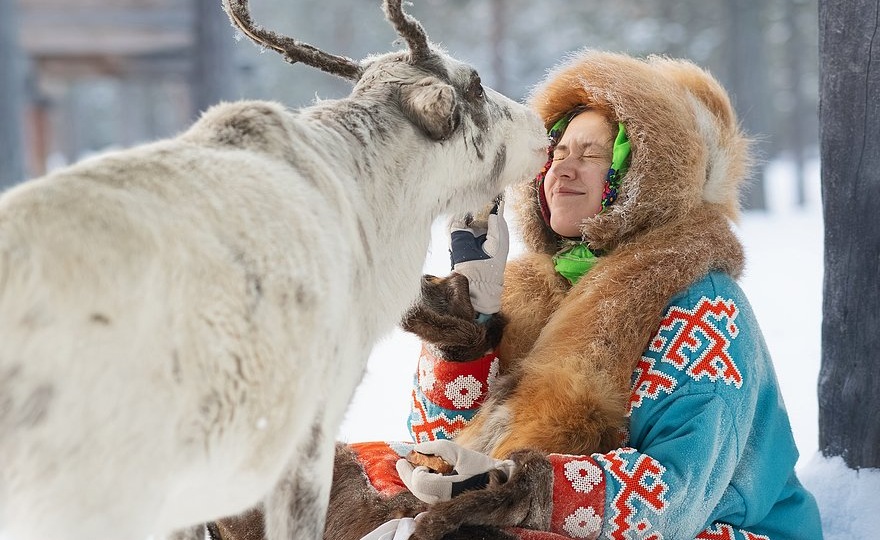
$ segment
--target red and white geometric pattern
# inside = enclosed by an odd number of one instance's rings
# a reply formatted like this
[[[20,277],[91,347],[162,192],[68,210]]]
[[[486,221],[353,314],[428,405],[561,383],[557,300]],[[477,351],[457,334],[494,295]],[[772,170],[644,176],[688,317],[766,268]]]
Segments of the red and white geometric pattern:
[[[412,393],[413,406],[410,418],[410,428],[415,442],[423,442],[441,439],[453,439],[468,423],[464,416],[457,414],[451,418],[438,408],[432,408],[438,413],[430,415],[417,395],[414,389]]]
[[[423,345],[418,366],[418,387],[431,403],[450,410],[465,410],[477,408],[486,397],[490,389],[490,384],[497,375],[499,361],[494,353],[490,353],[480,358],[466,362],[451,362],[435,355]]]
[[[571,484],[574,490],[579,493],[586,494],[591,492],[593,488],[604,483],[604,475],[602,470],[591,459],[586,458],[582,459],[575,459],[564,464],[564,476]]]
[[[635,380],[630,398],[627,416],[631,415],[634,408],[640,407],[644,398],[657,399],[661,391],[667,394],[671,394],[676,387],[676,378],[654,369],[655,364],[655,360],[647,357],[642,357],[634,371]]]
[[[572,538],[592,540],[596,538],[601,530],[601,514],[597,514],[593,507],[579,507],[573,513],[566,517],[562,528],[566,534]]]
[[[445,385],[444,396],[449,399],[455,409],[468,409],[473,408],[474,404],[482,397],[483,391],[483,384],[472,375],[462,375]]]
[[[595,540],[601,531],[605,497],[605,477],[603,471],[591,457],[556,454],[550,454],[548,458],[553,466],[554,473],[553,496],[553,508],[551,518],[551,531],[570,538]]]
[[[728,351],[731,341],[740,333],[735,321],[739,311],[733,300],[718,297],[714,300],[702,297],[692,311],[675,306],[671,308],[661,322],[659,331],[674,331],[674,335],[661,361],[674,365],[679,370],[687,369],[687,374],[697,381],[705,377],[714,382],[719,379],[740,389],[743,382],[742,375]],[[659,336],[659,332],[651,342],[650,348],[666,345],[666,339]],[[703,351],[694,361],[690,360],[691,353],[697,352],[702,346]],[[726,320],[723,332],[720,326],[722,319]]]
[[[716,523],[697,535],[696,540],[735,540],[735,532],[732,526],[722,523]]]
[[[634,537],[655,540],[661,540],[663,535],[652,530],[651,522],[640,509],[650,510],[654,514],[660,514],[666,510],[668,505],[666,497],[669,488],[662,478],[667,469],[648,455],[639,454],[634,461],[630,462],[636,451],[630,447],[612,451],[604,455],[596,455],[597,460],[603,464],[605,470],[620,484],[616,494],[610,505],[613,513],[609,521],[610,529],[607,533],[607,537],[616,540],[621,540]]]

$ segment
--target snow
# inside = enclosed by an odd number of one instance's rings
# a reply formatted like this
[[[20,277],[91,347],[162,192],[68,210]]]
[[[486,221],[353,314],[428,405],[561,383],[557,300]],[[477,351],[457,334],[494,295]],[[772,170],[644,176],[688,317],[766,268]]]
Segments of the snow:
[[[787,162],[772,162],[765,171],[768,212],[745,214],[736,229],[746,249],[746,272],[740,282],[751,302],[772,355],[797,446],[802,456],[796,468],[802,481],[819,500],[826,540],[880,538],[880,469],[851,470],[838,458],[827,459],[818,454],[818,415],[817,382],[820,364],[823,257],[823,237],[818,164],[807,168],[807,199],[805,207],[795,205],[792,169]],[[345,441],[410,440],[405,423],[409,412],[411,384],[419,352],[419,341],[396,329],[375,347],[371,355],[366,375],[349,409],[338,438]],[[444,223],[439,220],[434,226],[431,248],[424,267],[426,273],[445,275],[450,271]],[[522,252],[522,246],[516,243],[515,223],[512,224],[511,258]]]
[[[877,499],[880,494],[880,469],[867,469],[855,470],[848,468],[841,457],[825,458],[816,453],[799,472],[802,482],[814,495],[819,503],[826,540],[860,539],[865,540],[880,538],[880,504]]]

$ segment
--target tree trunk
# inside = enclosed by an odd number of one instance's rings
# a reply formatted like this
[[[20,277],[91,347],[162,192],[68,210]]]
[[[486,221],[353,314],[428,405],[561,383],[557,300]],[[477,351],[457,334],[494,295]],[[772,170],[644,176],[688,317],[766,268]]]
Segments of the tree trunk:
[[[0,148],[0,189],[16,184],[25,178],[24,162],[23,129],[24,82],[22,53],[19,46],[17,9],[15,0],[0,0],[0,74]]]
[[[234,50],[234,31],[219,2],[215,0],[194,0],[196,41],[194,46],[192,88],[192,106],[196,116],[212,105],[220,101],[236,99],[238,94],[236,86],[236,66]]]
[[[825,267],[822,336],[822,364],[819,381],[819,446],[824,456],[841,456],[851,468],[880,467],[880,423],[876,420],[880,406],[880,241],[880,221],[877,216],[880,203],[880,89],[880,33],[878,27],[880,4],[877,0],[819,0],[820,108],[820,131],[823,205],[825,225]]]

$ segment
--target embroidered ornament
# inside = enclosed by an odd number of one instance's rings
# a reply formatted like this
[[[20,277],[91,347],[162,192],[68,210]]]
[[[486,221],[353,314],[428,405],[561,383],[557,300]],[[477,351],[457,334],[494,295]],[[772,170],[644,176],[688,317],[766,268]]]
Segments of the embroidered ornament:
[[[623,123],[618,123],[618,132],[613,146],[612,155],[612,163],[607,175],[605,187],[601,204],[603,212],[610,205],[614,203],[618,196],[618,191],[623,177],[627,172],[629,165],[629,157],[631,150],[631,146]]]

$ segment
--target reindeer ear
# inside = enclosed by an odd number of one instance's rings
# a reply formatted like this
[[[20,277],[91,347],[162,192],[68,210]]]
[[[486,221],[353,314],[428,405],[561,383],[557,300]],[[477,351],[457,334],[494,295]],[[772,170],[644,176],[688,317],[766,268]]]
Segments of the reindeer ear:
[[[434,77],[426,77],[413,83],[401,85],[399,97],[401,108],[406,117],[424,131],[431,138],[435,140],[444,140],[449,138],[459,123],[459,109],[457,97],[453,87]]]

